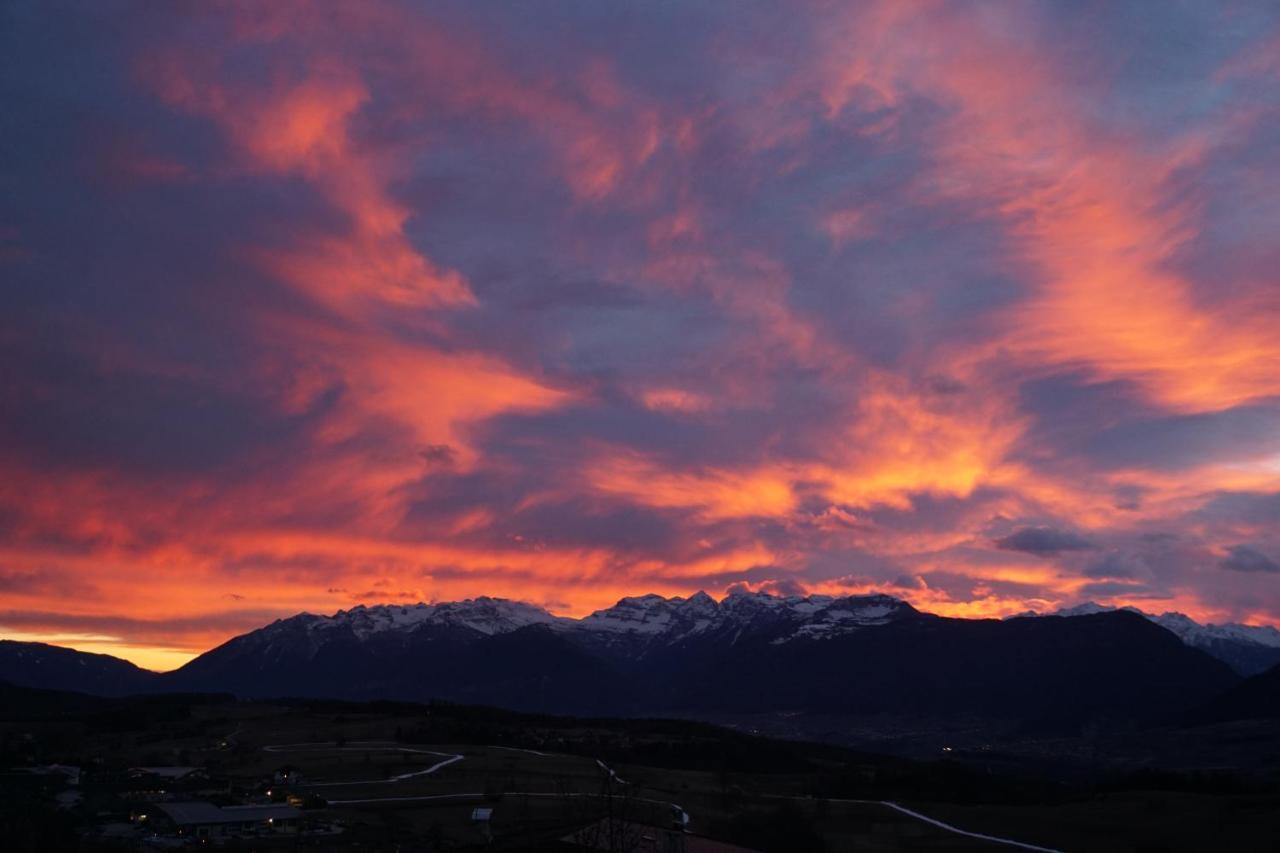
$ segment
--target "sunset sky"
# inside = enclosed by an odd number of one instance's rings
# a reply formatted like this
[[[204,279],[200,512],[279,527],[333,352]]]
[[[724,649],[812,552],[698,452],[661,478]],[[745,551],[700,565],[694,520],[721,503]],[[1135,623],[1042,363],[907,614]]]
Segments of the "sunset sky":
[[[889,592],[942,615],[996,616],[1093,600],[1222,621],[1280,624],[1280,13],[1272,3],[1200,2],[489,2],[49,3],[15,0],[0,13],[0,635],[106,651],[162,670],[275,617],[368,605],[504,595],[577,616],[632,594]]]

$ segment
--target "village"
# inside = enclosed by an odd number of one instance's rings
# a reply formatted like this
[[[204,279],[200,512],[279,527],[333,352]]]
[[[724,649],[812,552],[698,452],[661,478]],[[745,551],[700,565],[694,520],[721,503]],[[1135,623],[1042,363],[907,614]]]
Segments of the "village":
[[[318,714],[244,703],[195,703],[174,713],[175,700],[139,701],[136,720],[113,715],[47,715],[3,724],[3,753],[10,766],[0,769],[0,782],[12,801],[51,805],[50,823],[74,827],[79,850],[223,849],[232,850],[387,850],[502,849],[680,851],[687,853],[749,853],[753,848],[717,841],[690,831],[688,813],[652,789],[628,781],[599,759],[524,747],[470,744],[422,745],[397,739],[422,734],[423,710],[405,719],[384,713]]]
[[[623,851],[630,853],[747,853],[780,850],[950,851],[990,849],[990,836],[960,829],[898,804],[861,797],[888,784],[922,784],[913,766],[830,749],[768,741],[699,724],[670,721],[595,721],[518,715],[490,709],[434,705],[239,702],[229,697],[158,696],[109,701],[88,709],[57,707],[26,711],[12,703],[0,717],[0,829],[18,827],[26,835],[12,838],[14,850],[140,851],[174,849],[376,851],[484,850]],[[819,796],[823,787],[843,796]],[[969,787],[964,778],[947,785]]]

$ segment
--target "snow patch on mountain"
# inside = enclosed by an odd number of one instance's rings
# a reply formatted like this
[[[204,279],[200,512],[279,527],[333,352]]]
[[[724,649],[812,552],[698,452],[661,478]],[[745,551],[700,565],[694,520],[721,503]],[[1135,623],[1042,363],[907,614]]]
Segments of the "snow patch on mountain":
[[[1157,616],[1148,616],[1154,621],[1176,634],[1193,645],[1197,644],[1194,640],[1211,639],[1231,640],[1238,642],[1250,642],[1274,648],[1280,648],[1280,631],[1271,626],[1253,626],[1236,623],[1210,624],[1199,624],[1184,614],[1173,612],[1167,612]]]
[[[523,602],[487,597],[440,603],[361,605],[326,616],[299,614],[232,641],[244,650],[251,649],[261,663],[294,656],[309,661],[334,642],[352,638],[363,643],[374,638],[409,642],[418,632],[433,628],[456,628],[492,637],[539,624],[599,652],[636,657],[697,640],[736,643],[751,637],[777,643],[828,638],[873,625],[880,625],[918,612],[905,602],[887,595],[850,596],[776,596],[762,592],[734,592],[718,602],[704,591],[685,598],[648,595],[622,598],[614,605],[579,619],[555,616],[543,608]]]
[[[882,624],[915,612],[907,603],[887,595],[858,596],[839,598],[824,595],[802,596],[776,596],[763,592],[735,591],[718,603],[703,591],[686,599],[678,597],[668,599],[658,595],[624,598],[612,607],[592,613],[573,627],[575,631],[598,636],[609,646],[623,641],[670,644],[708,632],[731,633],[735,641],[749,632],[770,630],[778,635],[771,642],[780,643],[796,639],[824,638],[866,626]]]
[[[668,633],[677,628],[684,633],[696,633],[709,627],[717,616],[718,606],[708,594],[700,591],[687,599],[679,597],[667,598],[654,594],[636,597],[625,597],[612,607],[594,612],[576,623],[579,630],[603,632],[609,634],[635,634],[653,636]]]
[[[505,633],[533,625],[557,626],[570,620],[555,616],[534,604],[482,596],[462,601],[430,604],[357,606],[349,610],[341,610],[330,617],[312,617],[306,628],[312,631],[329,631],[348,627],[357,638],[364,639],[374,634],[391,631],[410,631],[426,624],[439,624],[464,627],[486,635]]]
[[[814,602],[812,598],[807,604],[820,604],[812,612],[809,619],[788,636],[778,638],[775,642],[784,642],[791,639],[802,638],[814,639],[827,637],[863,627],[882,625],[914,612],[913,608],[901,600],[885,595],[868,595],[836,599],[815,596],[814,599],[824,598],[824,601]]]

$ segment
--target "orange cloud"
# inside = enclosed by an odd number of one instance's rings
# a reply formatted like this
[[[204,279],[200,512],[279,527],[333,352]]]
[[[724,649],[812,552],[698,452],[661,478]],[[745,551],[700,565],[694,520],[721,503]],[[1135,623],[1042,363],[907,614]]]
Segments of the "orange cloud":
[[[950,111],[939,144],[931,191],[988,205],[1011,222],[1024,259],[1040,281],[1000,325],[1007,331],[992,347],[978,351],[987,358],[996,350],[1021,359],[1056,365],[1084,365],[1101,377],[1134,380],[1156,400],[1186,411],[1214,411],[1280,392],[1280,340],[1270,331],[1280,317],[1280,301],[1225,300],[1212,307],[1196,301],[1187,282],[1169,269],[1173,252],[1195,232],[1194,209],[1170,202],[1166,188],[1171,176],[1202,158],[1214,141],[1194,132],[1157,144],[1136,145],[1131,138],[1076,110],[1058,68],[1018,34],[1017,16],[1006,26],[995,26],[990,20],[924,3],[881,3],[865,15],[855,11],[857,41],[834,48],[824,89],[831,108],[840,109],[861,85],[901,97],[906,89],[938,100]]]

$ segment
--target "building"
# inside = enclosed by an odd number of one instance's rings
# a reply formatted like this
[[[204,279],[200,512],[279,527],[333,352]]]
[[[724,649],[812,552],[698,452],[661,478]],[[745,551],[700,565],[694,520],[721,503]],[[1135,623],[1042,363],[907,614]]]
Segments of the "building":
[[[273,786],[289,788],[302,784],[305,779],[304,775],[300,769],[293,765],[284,765],[275,771],[272,778],[272,782]]]
[[[139,821],[147,823],[158,832],[197,838],[213,838],[230,836],[296,832],[300,829],[302,813],[294,806],[279,804],[219,807],[207,802],[165,802],[154,804],[146,813],[139,815]]]
[[[191,800],[214,788],[220,787],[212,782],[205,768],[180,766],[131,767],[125,774],[94,774],[99,784],[112,786],[122,798],[145,801],[155,798]]]
[[[76,766],[56,764],[50,764],[28,768],[22,768],[27,772],[40,775],[60,775],[65,777],[68,785],[79,786],[82,772],[80,767]]]
[[[472,823],[478,826],[486,842],[491,842],[493,838],[491,824],[493,813],[493,808],[487,807],[477,807],[472,810],[471,817]]]
[[[752,849],[691,834],[676,829],[653,826],[619,819],[604,818],[561,838],[560,842],[565,850],[598,851],[626,850],[635,853],[759,853]]]
[[[138,767],[130,768],[129,775],[135,777],[154,777],[161,779],[174,781],[192,779],[206,779],[208,775],[204,768],[183,766],[153,766],[151,767]]]

